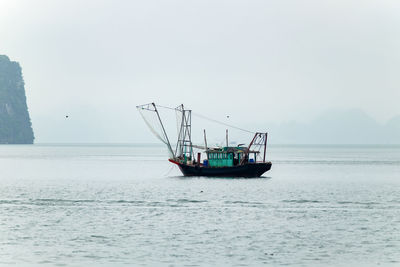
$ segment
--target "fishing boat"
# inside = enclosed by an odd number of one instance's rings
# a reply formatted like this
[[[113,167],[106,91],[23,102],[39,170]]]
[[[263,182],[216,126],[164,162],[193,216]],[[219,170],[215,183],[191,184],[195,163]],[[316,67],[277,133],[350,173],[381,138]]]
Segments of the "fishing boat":
[[[230,177],[239,177],[248,178],[259,177],[272,168],[272,163],[266,160],[266,153],[268,132],[255,132],[253,137],[250,141],[248,146],[241,144],[233,146],[229,146],[228,139],[228,130],[226,130],[226,145],[215,147],[208,147],[206,135],[206,131],[204,129],[204,145],[197,145],[192,143],[192,110],[185,109],[183,104],[175,108],[166,107],[150,103],[151,104],[139,105],[137,108],[150,130],[167,146],[170,156],[169,161],[179,167],[184,176]],[[173,149],[162,121],[157,107],[161,107],[175,110],[178,119],[179,131],[175,149]],[[154,112],[161,129],[161,133],[157,132],[152,125],[148,122],[143,114],[144,111]],[[230,127],[240,129],[240,128],[221,122],[220,123]],[[194,149],[199,149],[204,153],[198,152],[195,154]],[[205,158],[201,159],[201,154],[205,154]],[[213,122],[219,122],[212,119]]]

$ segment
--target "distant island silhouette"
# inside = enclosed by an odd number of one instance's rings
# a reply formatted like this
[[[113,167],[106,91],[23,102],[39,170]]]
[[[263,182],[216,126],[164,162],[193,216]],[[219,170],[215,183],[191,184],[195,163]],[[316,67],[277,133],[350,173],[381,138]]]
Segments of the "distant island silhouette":
[[[277,144],[344,144],[400,144],[400,116],[396,116],[385,123],[379,123],[363,111],[358,109],[352,109],[348,110],[332,110],[323,114],[316,119],[308,123],[302,123],[294,121],[279,124],[275,123],[270,123],[265,127],[269,130],[271,142]]]
[[[0,55],[0,144],[32,144],[34,140],[34,134],[32,128],[27,106],[26,99],[23,77],[22,76],[21,68],[18,62],[11,61],[6,55]]]

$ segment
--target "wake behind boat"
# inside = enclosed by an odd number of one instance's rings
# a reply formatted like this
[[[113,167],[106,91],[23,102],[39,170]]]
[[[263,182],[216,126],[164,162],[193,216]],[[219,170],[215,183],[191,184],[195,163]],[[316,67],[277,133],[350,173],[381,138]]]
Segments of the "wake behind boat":
[[[163,107],[152,103],[149,104],[141,105],[137,107],[143,118],[150,129],[161,141],[167,145],[170,155],[169,161],[179,167],[184,176],[199,176],[222,177],[242,177],[246,178],[259,177],[267,171],[271,169],[272,163],[267,161],[266,162],[267,133],[256,132],[248,146],[241,145],[233,146],[228,146],[228,130],[226,130],[226,146],[216,147],[207,147],[206,131],[204,129],[204,146],[194,145],[192,141],[191,116],[193,111],[185,109],[183,105],[173,108],[165,107],[163,108],[174,109],[178,115],[179,132],[175,150],[173,150],[159,113],[157,107]],[[147,111],[154,112],[161,127],[161,135],[156,131],[143,115],[143,111]],[[202,153],[199,152],[195,155],[194,148],[199,149],[205,154],[206,158],[202,160],[201,157]],[[239,129],[238,127],[233,127]]]

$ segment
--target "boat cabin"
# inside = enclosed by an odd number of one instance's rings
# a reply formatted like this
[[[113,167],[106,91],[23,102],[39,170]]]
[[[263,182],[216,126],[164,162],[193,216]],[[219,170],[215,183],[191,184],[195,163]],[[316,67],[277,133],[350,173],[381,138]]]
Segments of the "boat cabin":
[[[238,165],[242,162],[243,163],[252,163],[256,162],[258,151],[249,151],[248,156],[246,153],[247,147],[223,147],[219,148],[208,149],[206,152],[208,161],[207,159],[202,163],[206,166],[213,167],[230,167]]]

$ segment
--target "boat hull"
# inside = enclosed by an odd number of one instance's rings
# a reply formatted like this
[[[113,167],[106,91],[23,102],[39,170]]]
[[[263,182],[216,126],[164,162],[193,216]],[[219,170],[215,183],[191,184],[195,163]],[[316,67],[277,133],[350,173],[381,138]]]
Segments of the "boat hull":
[[[252,178],[259,177],[266,172],[271,169],[271,162],[259,163],[249,163],[237,166],[227,167],[207,167],[195,165],[188,165],[180,163],[170,159],[169,161],[179,166],[180,169],[184,176],[196,176],[219,177],[235,177]]]

